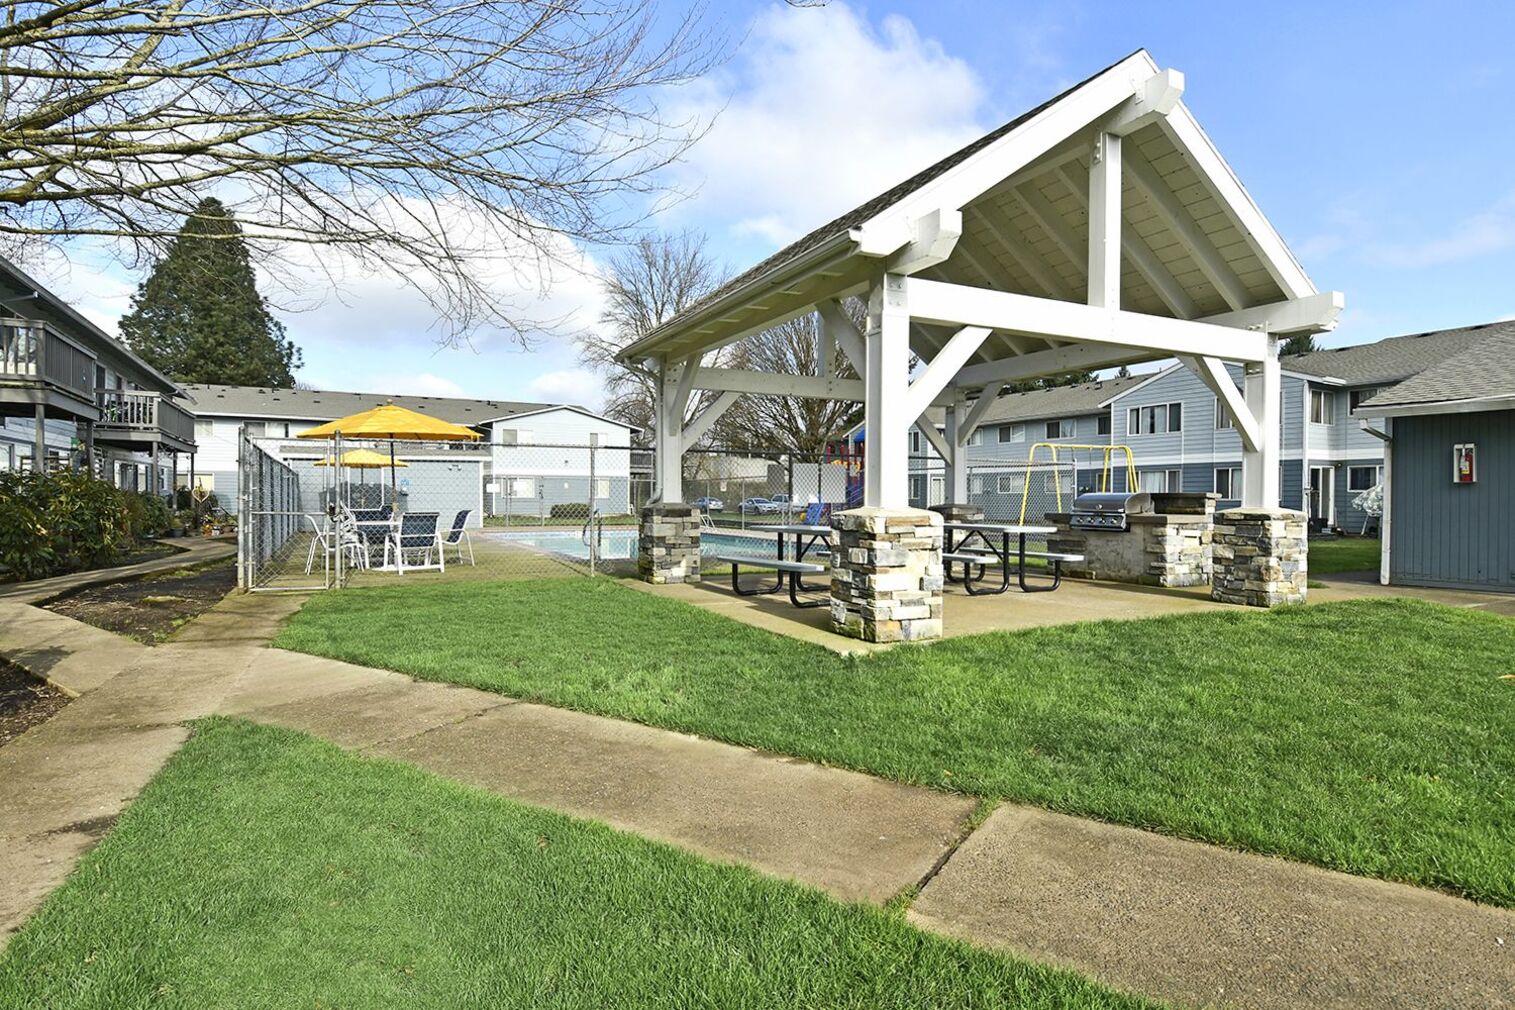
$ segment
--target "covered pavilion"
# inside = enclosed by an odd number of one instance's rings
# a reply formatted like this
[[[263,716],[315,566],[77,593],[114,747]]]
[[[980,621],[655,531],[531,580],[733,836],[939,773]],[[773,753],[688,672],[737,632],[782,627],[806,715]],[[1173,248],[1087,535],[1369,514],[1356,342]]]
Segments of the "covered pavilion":
[[[864,510],[876,515],[908,511],[908,431],[929,407],[945,408],[945,431],[919,426],[946,463],[948,502],[966,500],[966,445],[1004,384],[1044,376],[1176,357],[1201,378],[1231,417],[1243,443],[1243,507],[1276,510],[1279,491],[1280,338],[1333,329],[1344,302],[1341,293],[1318,291],[1183,102],[1184,75],[1161,67],[1142,49],[791,244],[622,350],[620,360],[657,373],[655,490],[665,517],[682,501],[682,456],[742,394],[781,394],[861,401],[865,415]],[[820,374],[800,376],[704,366],[701,359],[715,349],[812,311],[821,319]],[[839,303],[852,296],[867,301],[867,327],[860,333]],[[720,393],[702,413],[685,417],[694,390]],[[851,363],[859,379],[834,374],[835,348]],[[1233,381],[1227,363],[1242,365],[1244,382]]]

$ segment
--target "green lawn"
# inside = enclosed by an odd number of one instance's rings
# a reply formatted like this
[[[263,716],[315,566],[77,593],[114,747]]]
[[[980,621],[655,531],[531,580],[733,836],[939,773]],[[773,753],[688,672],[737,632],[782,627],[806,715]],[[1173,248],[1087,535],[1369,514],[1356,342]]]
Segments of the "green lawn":
[[[1498,679],[1515,668],[1515,621],[1404,599],[1076,625],[969,637],[852,660],[604,579],[396,587],[329,594],[312,599],[279,636],[280,646],[699,734],[937,787],[967,791],[1443,889],[1515,907],[1515,723],[1515,681]]]
[[[1141,1008],[1155,1005],[1106,990],[1074,974],[995,954],[923,933],[882,910],[839,903],[808,889],[699,859],[665,846],[474,791],[401,765],[354,756],[300,734],[226,720],[208,720],[62,887],[14,939],[0,963],[0,1005],[54,1010],[241,1007],[421,1008],[686,1007],[690,1008],[911,1007]]]
[[[1322,575],[1335,573],[1378,570],[1380,563],[1380,542],[1377,538],[1344,537],[1331,540],[1312,540],[1309,544],[1308,563],[1310,575]]]

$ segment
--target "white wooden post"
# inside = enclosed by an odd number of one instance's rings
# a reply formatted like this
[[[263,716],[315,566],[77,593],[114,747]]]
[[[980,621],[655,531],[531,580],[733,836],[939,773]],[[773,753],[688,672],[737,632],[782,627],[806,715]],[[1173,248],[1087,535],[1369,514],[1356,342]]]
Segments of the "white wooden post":
[[[906,408],[909,392],[909,314],[906,296],[906,277],[885,273],[869,292],[865,358],[865,457],[864,506],[901,509],[909,508],[908,481],[908,432],[915,419]]]
[[[1088,208],[1089,235],[1088,305],[1120,309],[1121,234],[1122,216],[1122,141],[1120,136],[1102,132],[1097,139],[1091,160]]]
[[[968,500],[967,459],[967,437],[963,432],[968,409],[965,393],[958,391],[946,411],[945,440],[951,454],[946,461],[945,501],[950,504],[966,504]]]
[[[682,502],[683,413],[688,394],[688,385],[683,381],[685,372],[693,370],[690,362],[672,362],[665,360],[659,363],[659,380],[656,391],[655,467],[657,487],[660,500],[665,503]]]
[[[1281,378],[1277,339],[1270,337],[1267,355],[1263,361],[1246,365],[1244,392],[1247,406],[1257,425],[1257,446],[1254,451],[1243,446],[1243,507],[1275,508],[1279,507],[1281,447]]]

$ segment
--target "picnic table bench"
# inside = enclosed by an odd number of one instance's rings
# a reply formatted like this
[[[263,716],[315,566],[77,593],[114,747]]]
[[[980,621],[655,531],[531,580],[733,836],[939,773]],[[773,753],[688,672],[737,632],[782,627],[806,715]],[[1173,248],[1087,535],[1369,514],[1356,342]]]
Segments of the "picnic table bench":
[[[821,590],[804,585],[802,576],[826,574],[829,566],[803,560],[806,554],[814,550],[817,555],[829,555],[829,544],[825,542],[831,531],[831,526],[812,524],[772,524],[753,528],[777,534],[775,557],[729,553],[716,554],[714,560],[731,565],[731,582],[733,591],[740,596],[771,595],[787,587],[791,603],[800,609],[828,605],[829,597],[801,602],[798,595],[801,591],[815,593]],[[746,589],[741,586],[739,575],[742,567],[772,570],[776,577],[773,585]],[[785,558],[785,535],[793,535],[795,544],[792,558]]]
[[[976,522],[944,523],[944,574],[952,582],[951,567],[954,563],[963,565],[962,584],[969,595],[995,595],[1007,592],[1013,555],[1019,588],[1026,593],[1053,591],[1060,587],[1063,563],[1085,560],[1082,554],[1026,550],[1027,535],[1049,535],[1057,532],[1057,527]],[[1043,585],[1031,585],[1026,580],[1027,558],[1038,558],[1051,562],[1051,583]],[[999,568],[1002,579],[998,587],[976,588],[975,584],[982,581],[989,568]],[[1017,537],[1017,548],[1013,553],[1009,542],[1012,536]],[[953,533],[962,534],[954,545]],[[976,538],[981,546],[970,545]],[[970,570],[975,567],[979,570],[976,575]],[[998,545],[991,539],[997,535]]]

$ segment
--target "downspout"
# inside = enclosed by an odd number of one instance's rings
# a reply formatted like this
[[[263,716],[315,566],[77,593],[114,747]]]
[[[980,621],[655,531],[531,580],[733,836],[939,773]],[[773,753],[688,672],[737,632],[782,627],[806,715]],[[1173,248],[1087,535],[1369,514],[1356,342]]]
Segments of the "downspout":
[[[1392,461],[1392,418],[1383,418],[1385,430],[1380,431],[1372,427],[1365,418],[1360,421],[1363,432],[1382,440],[1384,452],[1383,492],[1382,509],[1380,520],[1380,584],[1388,586],[1390,582],[1392,540],[1391,535]]]

